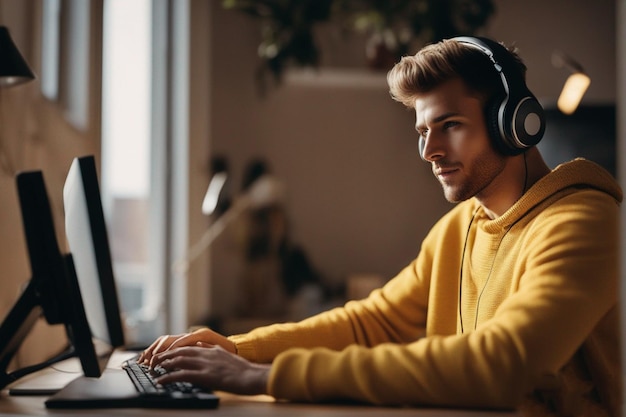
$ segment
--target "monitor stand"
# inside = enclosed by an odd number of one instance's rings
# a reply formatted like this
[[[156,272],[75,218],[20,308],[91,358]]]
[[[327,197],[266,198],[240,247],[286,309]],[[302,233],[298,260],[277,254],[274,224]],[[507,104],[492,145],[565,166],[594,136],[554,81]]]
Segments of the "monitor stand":
[[[6,372],[11,361],[35,324],[45,314],[42,306],[44,289],[39,287],[36,280],[30,280],[25,289],[0,326],[0,390],[22,377],[47,367],[53,364],[66,359],[75,355],[73,347],[70,342],[69,347],[58,355],[43,362],[18,369],[11,372]],[[46,313],[55,314],[47,310]]]

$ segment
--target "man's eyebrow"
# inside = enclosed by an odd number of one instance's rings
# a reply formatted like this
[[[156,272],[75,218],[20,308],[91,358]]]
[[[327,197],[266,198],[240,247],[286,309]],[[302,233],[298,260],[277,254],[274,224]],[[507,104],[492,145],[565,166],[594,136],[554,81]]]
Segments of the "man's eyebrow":
[[[452,117],[458,116],[460,114],[457,112],[448,112],[440,115],[434,118],[431,123],[435,124]],[[416,123],[415,128],[418,131],[423,130],[423,127],[419,126]]]
[[[438,116],[431,121],[434,123],[438,123],[448,118],[457,116],[460,114],[457,112],[448,112]]]

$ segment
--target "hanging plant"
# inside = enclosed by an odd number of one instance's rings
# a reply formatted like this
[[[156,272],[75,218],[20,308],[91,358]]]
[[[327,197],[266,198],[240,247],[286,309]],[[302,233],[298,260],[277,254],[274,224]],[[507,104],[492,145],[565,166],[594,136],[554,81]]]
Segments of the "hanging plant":
[[[366,34],[369,38],[367,49],[371,55],[371,67],[379,69],[387,69],[396,62],[399,57],[419,48],[429,42],[460,35],[471,35],[486,24],[495,11],[492,0],[222,0],[224,9],[237,10],[260,20],[262,40],[258,50],[262,65],[257,74],[262,87],[268,71],[278,83],[287,67],[292,65],[304,67],[318,67],[320,52],[314,37],[314,27],[320,23],[332,20],[349,29]]]
[[[424,44],[460,35],[471,35],[486,24],[488,19],[496,12],[492,0],[336,0],[334,10],[348,26],[359,32],[368,35],[370,39],[367,46],[371,54],[370,63],[373,68],[387,70],[402,56],[421,48]]]
[[[237,10],[254,17],[260,19],[262,40],[257,51],[263,63],[258,75],[262,79],[266,71],[273,75],[275,80],[279,82],[286,67],[290,65],[318,67],[320,54],[313,33],[313,29],[316,24],[330,20],[332,0],[224,0],[222,6],[226,9]]]

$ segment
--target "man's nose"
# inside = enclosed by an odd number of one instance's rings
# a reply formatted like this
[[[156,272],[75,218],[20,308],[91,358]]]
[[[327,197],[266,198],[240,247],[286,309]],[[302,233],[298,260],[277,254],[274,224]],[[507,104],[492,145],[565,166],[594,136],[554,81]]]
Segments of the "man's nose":
[[[439,137],[430,130],[426,135],[420,137],[419,144],[419,148],[420,156],[424,161],[431,162],[439,159],[444,156],[445,152],[441,138]]]

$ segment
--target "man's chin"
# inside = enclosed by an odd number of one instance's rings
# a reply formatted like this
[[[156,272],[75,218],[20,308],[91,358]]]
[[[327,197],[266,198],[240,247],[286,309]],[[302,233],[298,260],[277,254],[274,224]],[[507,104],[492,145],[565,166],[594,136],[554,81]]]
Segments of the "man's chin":
[[[449,187],[444,186],[443,189],[445,198],[448,202],[456,204],[469,199],[473,196],[467,196],[466,193],[459,192],[458,190],[452,189]]]
[[[459,199],[455,196],[448,195],[447,193],[444,193],[444,196],[446,200],[450,203],[451,203],[455,204],[460,202],[463,201]]]

